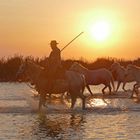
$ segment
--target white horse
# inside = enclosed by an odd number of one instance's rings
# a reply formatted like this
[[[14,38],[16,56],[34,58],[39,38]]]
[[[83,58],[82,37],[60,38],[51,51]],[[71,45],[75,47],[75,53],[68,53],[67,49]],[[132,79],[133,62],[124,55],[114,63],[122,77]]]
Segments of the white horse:
[[[127,75],[132,75],[135,81],[136,81],[136,85],[135,83],[133,87],[133,93],[132,91],[131,97],[133,97],[134,91],[138,96],[138,90],[140,87],[140,67],[130,64],[127,66],[126,76]]]
[[[125,75],[126,71],[126,69],[122,66],[119,64],[121,63],[115,62],[111,65],[111,69],[112,73],[114,73],[116,77],[116,81],[118,81],[117,88],[116,87],[116,92],[117,92],[119,88],[121,83],[123,83],[123,85],[122,89],[125,91],[126,91],[125,86],[127,82],[133,82],[134,80],[133,76],[131,75],[126,75],[128,76]]]
[[[74,62],[70,69],[71,70],[84,74],[86,79],[86,86],[87,88],[91,94],[92,95],[93,95],[92,91],[90,89],[89,85],[96,85],[103,84],[106,86],[102,89],[102,93],[105,94],[105,90],[108,86],[109,90],[109,94],[111,94],[111,86],[110,84],[111,82],[114,90],[114,82],[112,74],[110,71],[104,68],[99,69],[95,70],[89,70],[80,64],[76,62]]]
[[[58,94],[62,93],[66,91],[70,93],[72,101],[71,108],[73,108],[76,101],[77,97],[80,97],[82,100],[82,108],[85,109],[85,96],[83,95],[83,91],[85,87],[85,80],[84,75],[82,75],[76,72],[70,71],[66,71],[66,75],[65,73],[66,78],[65,81],[61,82],[63,81],[60,79],[56,80],[54,85],[53,88],[52,93]],[[27,75],[30,79],[35,85],[36,86],[36,90],[38,91],[40,95],[39,104],[39,111],[41,108],[43,104],[45,107],[46,98],[46,93],[51,92],[47,90],[47,87],[48,81],[46,77],[42,76],[42,72],[44,71],[44,68],[30,61],[26,61],[21,64],[17,73],[17,77],[19,77],[19,75],[23,74]]]

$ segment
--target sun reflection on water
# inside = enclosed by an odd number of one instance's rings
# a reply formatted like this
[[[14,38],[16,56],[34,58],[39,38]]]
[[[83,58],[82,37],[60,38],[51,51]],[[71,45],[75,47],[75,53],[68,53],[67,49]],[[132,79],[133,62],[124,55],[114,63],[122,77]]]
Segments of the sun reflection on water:
[[[87,105],[90,107],[103,107],[107,106],[110,102],[110,101],[106,99],[107,100],[103,99],[91,99],[89,100]]]

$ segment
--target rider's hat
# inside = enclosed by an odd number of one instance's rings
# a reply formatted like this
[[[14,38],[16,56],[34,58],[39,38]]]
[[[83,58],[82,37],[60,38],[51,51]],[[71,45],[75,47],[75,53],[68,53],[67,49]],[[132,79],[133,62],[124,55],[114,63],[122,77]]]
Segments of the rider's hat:
[[[56,40],[52,40],[50,43],[50,45],[54,45],[59,44],[59,42],[58,44]]]

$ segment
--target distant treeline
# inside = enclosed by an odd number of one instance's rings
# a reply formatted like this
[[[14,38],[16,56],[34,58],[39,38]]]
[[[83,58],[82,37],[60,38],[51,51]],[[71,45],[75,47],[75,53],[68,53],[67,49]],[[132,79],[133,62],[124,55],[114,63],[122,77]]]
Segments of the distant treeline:
[[[13,57],[5,58],[1,58],[0,61],[0,81],[3,82],[11,82],[16,81],[16,74],[20,65],[25,59],[29,59],[42,66],[45,66],[46,64],[46,57],[42,58],[37,57],[37,58],[30,56],[24,57],[20,55],[14,55]],[[65,69],[69,69],[73,62],[75,62],[75,61],[80,63],[89,69],[92,69],[105,68],[109,69],[111,65],[114,61],[117,62],[119,62],[122,66],[126,67],[127,65],[131,63],[132,64],[136,64],[134,65],[140,66],[140,58],[138,58],[135,60],[129,60],[119,59],[107,57],[108,58],[98,58],[94,61],[90,61],[90,62],[83,59],[76,60],[72,59],[62,60],[62,64]]]

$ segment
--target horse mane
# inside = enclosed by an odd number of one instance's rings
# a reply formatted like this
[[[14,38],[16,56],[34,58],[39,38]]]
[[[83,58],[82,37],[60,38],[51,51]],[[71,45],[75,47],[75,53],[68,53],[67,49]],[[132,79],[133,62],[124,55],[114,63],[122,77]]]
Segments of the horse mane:
[[[125,67],[120,65],[120,68],[124,71],[126,71],[126,68]]]
[[[118,62],[114,62],[113,65],[117,65],[120,66],[120,63]]]
[[[77,65],[86,70],[88,70],[88,69],[79,63],[78,62],[74,62],[75,65]]]
[[[129,65],[126,67],[131,68],[138,70],[136,69],[140,70],[140,67],[132,64],[128,64]]]
[[[30,60],[27,60],[26,63],[32,65],[34,67],[44,70],[44,67],[41,66],[37,64]]]
[[[114,67],[118,69],[119,70],[121,70],[125,71],[125,68],[122,66],[121,66],[119,62],[115,62],[110,66],[113,67]]]

